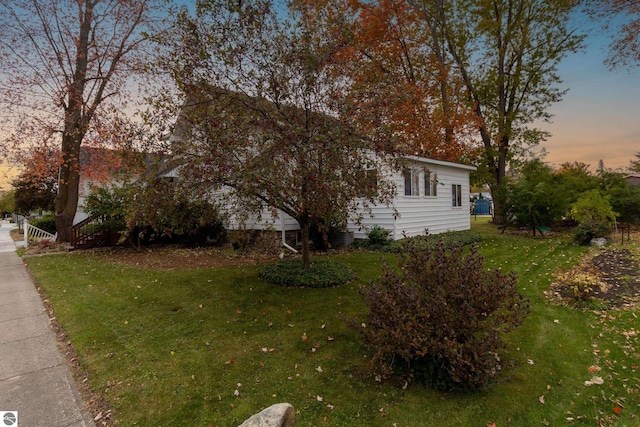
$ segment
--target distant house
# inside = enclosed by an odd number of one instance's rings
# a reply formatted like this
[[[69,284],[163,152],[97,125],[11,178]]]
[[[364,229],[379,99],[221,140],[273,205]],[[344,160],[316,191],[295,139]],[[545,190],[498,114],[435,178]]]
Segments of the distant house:
[[[640,173],[634,173],[627,175],[625,178],[630,185],[640,186]]]

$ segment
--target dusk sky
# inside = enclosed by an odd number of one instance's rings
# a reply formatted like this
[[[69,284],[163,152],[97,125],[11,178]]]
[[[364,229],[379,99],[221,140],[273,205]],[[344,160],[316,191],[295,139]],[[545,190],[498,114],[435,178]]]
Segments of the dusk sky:
[[[609,39],[602,35],[602,31],[587,22],[583,22],[589,35],[585,52],[573,55],[565,59],[560,67],[560,74],[564,81],[563,87],[569,89],[563,100],[549,110],[555,115],[551,124],[544,123],[539,126],[552,133],[552,137],[541,145],[549,152],[544,161],[557,166],[565,162],[577,161],[590,164],[593,170],[598,166],[598,161],[602,159],[606,168],[627,168],[631,159],[635,159],[635,153],[640,152],[640,66],[630,70],[622,68],[611,71],[604,63],[609,51]]]

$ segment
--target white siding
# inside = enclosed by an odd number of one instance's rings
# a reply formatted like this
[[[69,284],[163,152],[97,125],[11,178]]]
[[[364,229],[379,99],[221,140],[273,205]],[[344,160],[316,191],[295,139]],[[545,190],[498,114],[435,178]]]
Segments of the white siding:
[[[437,196],[425,196],[423,172],[421,175],[419,196],[404,196],[404,178],[402,173],[398,172],[392,176],[397,188],[397,194],[391,206],[376,206],[372,209],[373,217],[365,216],[359,225],[350,222],[348,229],[354,232],[354,238],[366,238],[366,230],[376,225],[392,231],[391,237],[396,240],[408,236],[413,237],[424,233],[426,228],[431,235],[449,231],[470,230],[469,175],[471,168],[446,162],[431,162],[427,160],[413,160],[409,166],[417,170],[428,169],[437,173],[438,184],[437,189]],[[452,207],[452,184],[462,185],[462,207]],[[394,219],[394,207],[397,214]]]

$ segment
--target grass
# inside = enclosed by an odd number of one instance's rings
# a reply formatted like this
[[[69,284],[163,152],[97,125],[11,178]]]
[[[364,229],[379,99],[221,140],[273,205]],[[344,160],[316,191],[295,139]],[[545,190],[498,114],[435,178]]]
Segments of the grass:
[[[181,271],[142,270],[115,264],[81,253],[27,259],[29,267],[54,307],[56,316],[78,353],[78,359],[89,378],[96,394],[107,399],[114,410],[112,422],[120,426],[236,426],[262,408],[278,402],[290,402],[297,410],[296,426],[468,426],[505,425],[638,426],[640,413],[639,349],[637,312],[581,311],[551,304],[543,297],[555,269],[573,265],[588,249],[572,245],[570,236],[535,238],[499,234],[493,225],[472,219],[472,229],[485,237],[479,246],[488,266],[518,272],[519,289],[531,299],[531,314],[520,328],[507,336],[504,357],[508,366],[493,386],[478,393],[441,393],[413,383],[405,389],[391,383],[378,383],[368,375],[369,356],[358,335],[344,325],[343,317],[363,317],[366,311],[356,287],[379,277],[381,256],[393,263],[393,255],[362,252],[345,253],[335,257],[353,269],[359,279],[345,286],[323,289],[295,289],[266,284],[258,279],[259,266]],[[584,386],[594,375],[603,379],[603,385]]]

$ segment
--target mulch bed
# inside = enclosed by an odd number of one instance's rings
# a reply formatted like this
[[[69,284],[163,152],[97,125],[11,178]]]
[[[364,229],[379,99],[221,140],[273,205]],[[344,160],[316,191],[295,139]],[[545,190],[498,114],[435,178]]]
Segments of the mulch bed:
[[[603,248],[598,252],[585,258],[573,271],[580,273],[595,275],[602,286],[593,286],[591,297],[602,302],[609,309],[635,308],[640,301],[640,262],[632,250],[624,248]],[[551,299],[568,305],[577,305],[571,290],[559,279],[550,286],[547,296]]]

